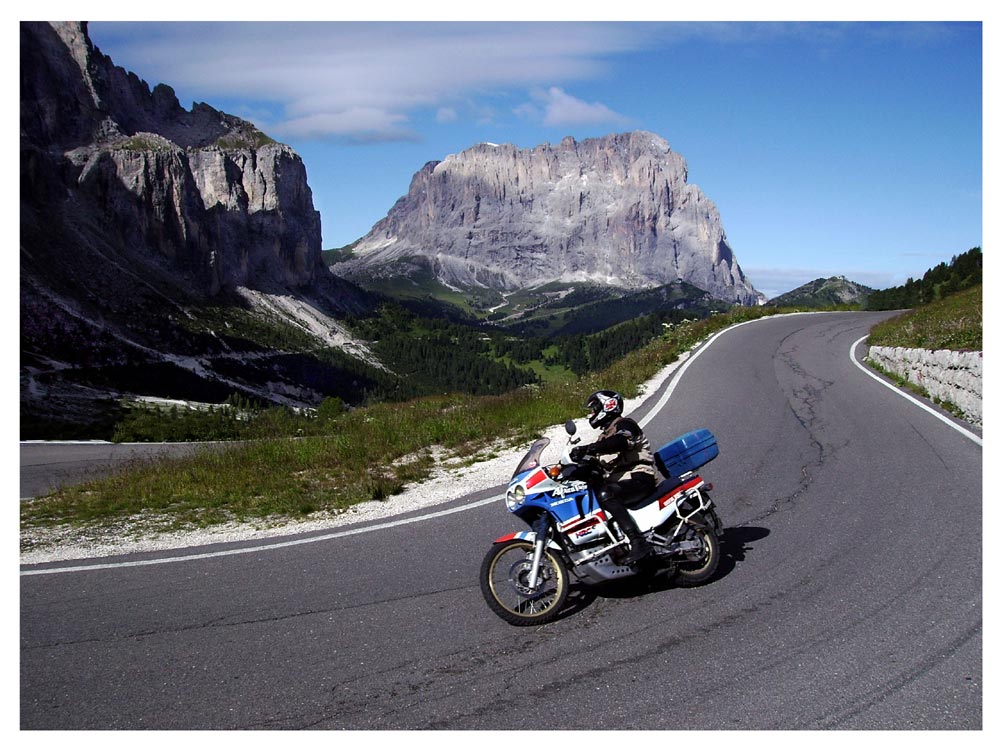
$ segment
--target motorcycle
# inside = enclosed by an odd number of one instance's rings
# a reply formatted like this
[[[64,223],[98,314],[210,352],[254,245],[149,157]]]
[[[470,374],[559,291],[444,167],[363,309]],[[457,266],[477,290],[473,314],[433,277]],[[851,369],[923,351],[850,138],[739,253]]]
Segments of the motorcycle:
[[[713,578],[719,562],[719,537],[724,529],[709,494],[713,489],[696,471],[718,455],[717,440],[707,428],[689,432],[664,446],[653,455],[663,479],[651,495],[623,500],[636,523],[654,549],[653,555],[633,565],[623,564],[629,542],[611,515],[600,508],[599,494],[604,472],[597,457],[570,458],[570,447],[579,442],[574,421],[565,423],[569,441],[558,463],[543,466],[540,457],[551,441],[547,438],[536,440],[513,472],[505,498],[507,509],[531,528],[496,539],[480,565],[480,587],[488,606],[501,618],[512,625],[542,624],[553,620],[568,602],[570,572],[586,587],[626,578],[666,572],[679,587],[698,586]]]

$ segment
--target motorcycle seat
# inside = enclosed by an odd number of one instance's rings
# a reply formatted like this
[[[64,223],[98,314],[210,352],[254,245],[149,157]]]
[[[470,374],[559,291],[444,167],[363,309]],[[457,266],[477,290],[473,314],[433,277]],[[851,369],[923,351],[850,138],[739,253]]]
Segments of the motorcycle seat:
[[[669,494],[683,483],[681,480],[671,477],[661,481],[651,494],[645,494],[629,497],[624,497],[622,500],[625,506],[631,510],[637,510],[657,501],[664,496]]]

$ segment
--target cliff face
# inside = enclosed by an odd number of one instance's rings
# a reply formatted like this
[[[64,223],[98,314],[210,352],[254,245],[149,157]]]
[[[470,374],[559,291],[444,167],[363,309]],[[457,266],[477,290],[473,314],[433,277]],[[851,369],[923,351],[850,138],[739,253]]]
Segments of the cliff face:
[[[119,229],[118,239],[124,249],[140,249],[186,275],[195,289],[210,295],[240,286],[263,289],[309,287],[322,271],[319,215],[313,208],[304,168],[298,157],[285,146],[269,144],[256,148],[223,149],[217,146],[182,150],[161,138],[141,133],[128,140],[100,146],[79,149],[66,155],[70,164],[77,169],[76,187],[99,205],[106,223]]]
[[[136,251],[184,274],[195,290],[211,295],[225,288],[305,287],[313,283],[322,271],[320,215],[314,210],[302,160],[288,147],[271,141],[250,124],[200,104],[189,112],[181,108],[171,88],[161,84],[151,91],[138,77],[117,67],[91,45],[84,23],[22,24],[21,64],[22,181],[28,183],[28,193],[62,194],[93,202],[102,221],[119,231],[115,240],[124,252]],[[56,206],[49,203],[39,209],[48,223]]]
[[[356,258],[335,268],[338,274],[360,281],[371,275],[386,274],[410,256],[429,257],[437,277],[447,284],[508,290],[538,286],[557,280],[568,283],[586,281],[628,288],[650,287],[683,280],[728,301],[754,305],[763,299],[742,273],[726,238],[717,209],[696,186],[687,184],[687,164],[662,138],[651,133],[635,132],[582,141],[566,138],[557,147],[547,144],[528,150],[509,145],[481,144],[438,162],[429,163],[413,177],[408,194],[353,248]]]
[[[235,392],[263,402],[309,405],[330,394],[356,400],[365,380],[304,356],[305,344],[292,355],[284,343],[296,330],[363,359],[371,358],[334,319],[340,314],[368,309],[368,296],[331,274],[322,261],[320,224],[301,159],[289,147],[272,141],[249,123],[202,104],[183,110],[169,86],[150,87],[94,48],[83,23],[27,23],[21,23],[21,350],[22,422],[81,410],[99,414],[110,403],[99,400],[132,394],[219,402]]]

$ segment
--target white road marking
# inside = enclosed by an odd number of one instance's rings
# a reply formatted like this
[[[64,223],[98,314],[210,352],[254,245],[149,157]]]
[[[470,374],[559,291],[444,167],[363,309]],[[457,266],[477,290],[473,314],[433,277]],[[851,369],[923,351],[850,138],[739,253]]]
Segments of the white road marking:
[[[504,495],[497,495],[462,506],[405,519],[401,519],[363,527],[334,532],[317,536],[240,548],[146,560],[84,565],[46,569],[36,569],[22,570],[20,575],[39,575],[144,566],[204,559],[265,551],[317,542],[410,524],[467,510],[496,502],[502,499]]]

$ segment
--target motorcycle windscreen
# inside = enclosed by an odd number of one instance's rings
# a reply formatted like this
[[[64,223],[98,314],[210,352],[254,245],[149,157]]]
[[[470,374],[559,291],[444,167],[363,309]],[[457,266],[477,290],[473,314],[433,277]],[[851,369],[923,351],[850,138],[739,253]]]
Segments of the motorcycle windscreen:
[[[541,455],[544,450],[551,442],[549,438],[542,438],[537,440],[532,444],[527,453],[522,459],[512,475],[512,479],[527,471],[537,468],[540,464]]]

